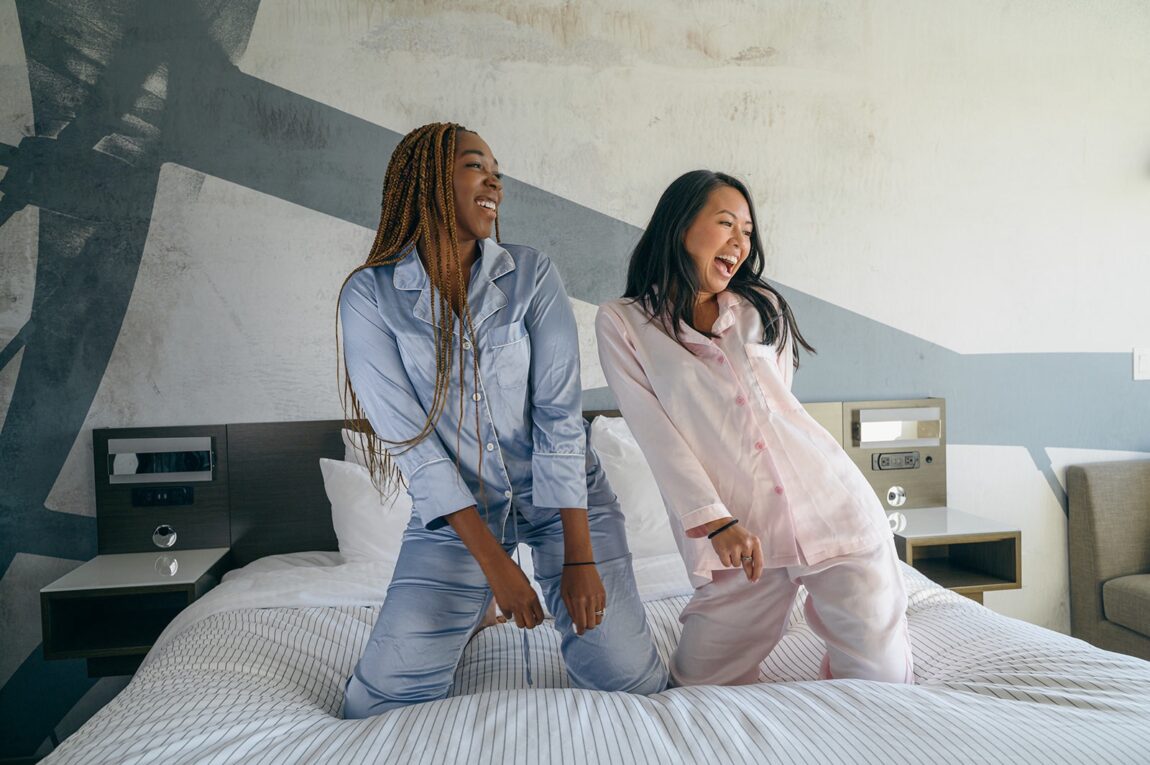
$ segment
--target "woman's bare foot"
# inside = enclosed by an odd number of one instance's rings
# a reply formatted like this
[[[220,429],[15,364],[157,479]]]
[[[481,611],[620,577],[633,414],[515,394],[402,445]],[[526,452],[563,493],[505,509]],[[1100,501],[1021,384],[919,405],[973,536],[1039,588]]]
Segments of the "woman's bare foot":
[[[502,618],[498,613],[495,601],[492,599],[483,617],[470,636],[473,637],[485,628],[501,623],[505,623],[506,619]]]

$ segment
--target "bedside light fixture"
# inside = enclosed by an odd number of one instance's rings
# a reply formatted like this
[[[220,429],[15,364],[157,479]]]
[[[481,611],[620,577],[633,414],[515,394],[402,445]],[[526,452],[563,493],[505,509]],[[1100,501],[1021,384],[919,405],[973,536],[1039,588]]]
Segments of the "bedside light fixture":
[[[209,481],[213,480],[214,454],[211,436],[196,437],[148,438],[113,438],[108,440],[108,479],[110,484],[129,484]]]

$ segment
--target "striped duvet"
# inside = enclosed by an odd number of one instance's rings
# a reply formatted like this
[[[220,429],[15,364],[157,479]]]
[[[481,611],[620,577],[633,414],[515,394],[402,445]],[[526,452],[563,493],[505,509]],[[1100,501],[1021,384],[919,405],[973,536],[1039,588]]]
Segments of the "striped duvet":
[[[278,607],[252,607],[264,598],[257,578],[223,584],[174,622],[127,688],[46,759],[44,763],[363,763],[679,763],[1150,763],[1150,663],[1098,650],[1077,640],[1001,616],[934,585],[908,567],[909,616],[918,685],[900,686],[854,681],[815,681],[822,650],[796,604],[789,633],[762,667],[764,683],[755,686],[677,688],[648,698],[570,689],[559,655],[557,633],[547,628],[529,632],[535,688],[525,687],[519,632],[510,624],[487,629],[470,641],[459,667],[451,698],[355,722],[337,719],[343,686],[379,614],[370,591],[379,585],[361,582],[361,591],[330,571],[303,569],[266,578],[287,594],[265,598]],[[665,659],[680,631],[677,616],[687,598],[680,595],[647,602],[648,615]],[[309,597],[300,583],[327,576]]]

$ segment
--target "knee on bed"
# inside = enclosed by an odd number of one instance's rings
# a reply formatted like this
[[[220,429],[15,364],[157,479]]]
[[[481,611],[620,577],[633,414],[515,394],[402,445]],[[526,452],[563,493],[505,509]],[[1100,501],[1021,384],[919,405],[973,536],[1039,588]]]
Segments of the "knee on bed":
[[[819,675],[820,679],[858,679],[879,682],[901,684],[914,684],[913,658],[909,641],[895,639],[881,646],[873,646],[866,654],[848,655],[838,651],[830,650],[824,656]]]
[[[661,692],[668,687],[669,677],[668,670],[661,660],[657,660],[655,665],[648,672],[629,687],[619,689],[625,692],[643,695],[648,695]]]
[[[568,673],[573,686],[592,690],[632,693],[642,695],[647,695],[660,692],[666,689],[668,681],[668,670],[656,654],[647,662],[630,664],[605,660],[596,666],[593,672],[576,672],[569,664]]]
[[[362,719],[375,716],[391,710],[414,704],[429,702],[445,698],[448,689],[444,688],[438,692],[428,692],[426,688],[419,688],[412,686],[403,689],[389,684],[391,693],[384,693],[369,686],[353,674],[347,681],[341,715],[342,719]]]

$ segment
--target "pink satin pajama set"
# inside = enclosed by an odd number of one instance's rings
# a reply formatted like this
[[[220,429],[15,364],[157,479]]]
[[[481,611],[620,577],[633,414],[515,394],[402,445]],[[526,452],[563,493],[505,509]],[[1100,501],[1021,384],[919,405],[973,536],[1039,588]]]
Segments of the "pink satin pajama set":
[[[805,585],[809,596],[805,608],[809,624],[827,645],[821,676],[913,683],[912,659],[905,615],[907,598],[885,514],[873,490],[837,441],[810,416],[791,393],[792,349],[761,344],[763,329],[757,310],[729,290],[718,294],[719,314],[709,338],[684,325],[681,332],[688,351],[628,298],[601,305],[596,320],[599,355],[608,383],[658,482],[681,553],[696,591],[681,617],[683,632],[670,669],[676,685],[757,683],[760,665],[782,637],[798,586]],[[761,540],[766,566],[758,583],[749,583],[743,570],[724,567],[706,536],[688,537],[687,531],[729,515]]]

